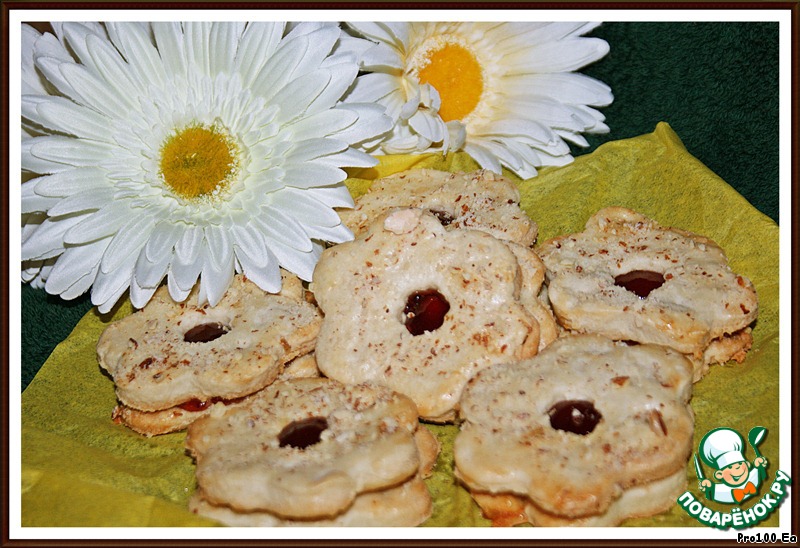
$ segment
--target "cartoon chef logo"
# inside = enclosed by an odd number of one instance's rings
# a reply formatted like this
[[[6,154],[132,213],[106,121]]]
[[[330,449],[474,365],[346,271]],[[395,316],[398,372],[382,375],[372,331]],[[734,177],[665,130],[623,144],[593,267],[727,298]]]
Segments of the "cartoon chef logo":
[[[705,464],[715,470],[712,475],[716,482],[706,478],[696,453],[695,464],[700,488],[710,500],[721,503],[739,504],[756,495],[762,483],[766,478],[767,459],[760,454],[758,446],[767,432],[763,427],[754,427],[747,436],[756,456],[752,463],[745,458],[745,446],[744,439],[737,431],[723,427],[709,431],[702,439],[698,448],[700,457]]]

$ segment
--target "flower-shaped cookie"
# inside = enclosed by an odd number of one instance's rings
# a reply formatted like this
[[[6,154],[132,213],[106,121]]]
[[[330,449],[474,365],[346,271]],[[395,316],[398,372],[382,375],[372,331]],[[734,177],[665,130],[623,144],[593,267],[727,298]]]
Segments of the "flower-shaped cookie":
[[[501,364],[482,370],[469,383],[461,398],[461,415],[464,420],[454,446],[456,473],[480,503],[482,497],[502,501],[503,497],[534,509],[526,512],[525,520],[540,523],[537,514],[565,522],[594,519],[601,523],[614,522],[641,513],[643,508],[634,502],[643,495],[667,491],[646,507],[652,514],[673,504],[685,482],[685,468],[692,444],[693,413],[689,403],[692,391],[692,366],[683,354],[659,345],[628,345],[595,335],[567,335],[556,340],[536,356],[517,365]]]
[[[197,483],[202,499],[213,505],[228,507],[238,512],[264,512],[286,519],[330,519],[346,511],[360,494],[388,489],[413,479],[419,473],[421,458],[415,434],[419,424],[416,408],[409,398],[376,384],[346,385],[326,378],[307,378],[276,382],[247,400],[247,404],[212,413],[192,424],[187,435],[186,445],[196,460]]]
[[[695,378],[699,380],[710,364],[734,359],[742,361],[752,342],[750,327],[758,315],[758,304],[755,289],[748,279],[733,272],[722,249],[708,238],[679,229],[663,227],[643,215],[621,207],[609,207],[599,211],[589,219],[584,232],[552,238],[536,249],[547,267],[548,296],[559,323],[568,330],[601,334],[613,339],[666,345],[690,356],[696,364]]]
[[[283,289],[279,294],[268,294],[243,276],[237,276],[221,301],[214,307],[172,301],[164,285],[143,309],[108,326],[99,338],[97,349],[99,364],[113,377],[118,398],[124,405],[143,411],[159,411],[194,401],[205,402],[214,399],[232,399],[251,394],[274,381],[288,361],[312,351],[321,322],[319,311],[304,299],[302,284],[296,276],[284,272]]]
[[[356,235],[366,230],[375,219],[388,211],[398,208],[414,208],[427,209],[435,214],[445,226],[451,229],[467,228],[485,231],[500,239],[513,241],[525,246],[530,246],[535,242],[538,232],[538,225],[519,207],[520,197],[519,190],[511,180],[487,170],[454,173],[428,169],[415,169],[391,175],[373,182],[368,192],[356,199],[354,208],[338,210],[342,220]]]
[[[384,215],[355,240],[325,250],[314,273],[312,289],[325,316],[316,347],[318,366],[325,375],[347,383],[370,381],[380,382],[412,398],[424,419],[443,421],[452,419],[462,389],[471,376],[488,365],[521,359],[536,354],[539,340],[539,324],[520,301],[521,270],[515,255],[504,242],[482,231],[470,230],[447,230],[433,214],[421,209],[401,209]]]

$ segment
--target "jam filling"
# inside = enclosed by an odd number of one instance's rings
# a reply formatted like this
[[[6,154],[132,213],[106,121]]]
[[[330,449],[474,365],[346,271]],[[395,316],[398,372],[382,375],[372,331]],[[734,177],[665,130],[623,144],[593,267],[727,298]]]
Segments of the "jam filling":
[[[207,400],[201,400],[197,398],[194,398],[178,405],[178,407],[186,411],[193,412],[203,411],[212,405],[220,402],[226,405],[237,403],[243,400],[243,397],[239,398],[225,399],[218,397],[214,397]]]
[[[201,343],[210,342],[217,339],[225,334],[229,331],[229,328],[219,323],[206,323],[204,324],[200,324],[188,330],[184,335],[184,341],[190,343]]]
[[[321,435],[328,427],[327,420],[323,417],[313,417],[310,418],[292,422],[285,426],[278,435],[279,445],[281,447],[289,446],[300,449],[304,449],[318,443],[321,439]]]
[[[600,413],[594,406],[592,402],[583,400],[564,400],[553,405],[548,412],[551,426],[555,429],[569,432],[580,435],[586,435],[592,432],[602,417]]]
[[[627,273],[619,275],[615,277],[615,285],[623,288],[635,294],[640,298],[644,299],[654,290],[660,287],[665,281],[664,276],[660,273],[652,271],[642,270],[634,270]]]
[[[409,296],[404,309],[404,313],[406,317],[405,326],[412,335],[417,336],[429,331],[433,331],[442,326],[445,316],[450,309],[450,305],[443,295],[434,289],[422,291],[418,291],[413,293]]]

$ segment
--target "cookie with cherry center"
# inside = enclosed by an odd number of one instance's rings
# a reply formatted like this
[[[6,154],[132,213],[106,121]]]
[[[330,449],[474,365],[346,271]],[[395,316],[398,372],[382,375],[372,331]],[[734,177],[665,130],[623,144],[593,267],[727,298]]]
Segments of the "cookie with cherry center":
[[[454,420],[461,391],[469,378],[481,369],[495,363],[517,361],[537,353],[540,339],[539,323],[520,298],[522,285],[535,282],[533,278],[523,278],[518,257],[505,242],[483,231],[465,229],[448,230],[434,214],[424,209],[398,209],[384,214],[353,241],[325,249],[314,272],[311,288],[324,315],[315,351],[319,369],[325,375],[345,383],[380,382],[413,399],[423,419],[438,422]]]
[[[322,319],[318,309],[306,299],[306,292],[299,278],[284,271],[281,291],[276,294],[267,293],[243,276],[236,276],[224,297],[213,307],[197,301],[197,289],[193,290],[186,302],[176,302],[170,297],[166,285],[159,289],[144,308],[107,326],[97,342],[97,355],[100,366],[107,371],[114,381],[118,403],[112,414],[113,420],[147,436],[159,435],[184,429],[214,407],[236,406],[283,375],[290,376],[319,375],[312,355]]]
[[[434,435],[418,421],[417,409],[409,398],[376,383],[348,385],[327,378],[305,378],[276,382],[250,398],[242,405],[225,409],[219,408],[190,425],[185,444],[196,462],[197,488],[190,501],[191,511],[233,526],[416,526],[425,521],[432,513],[432,500],[423,480],[431,471],[440,447]]]
[[[498,364],[479,371],[466,387],[460,401],[460,415],[463,420],[454,443],[455,474],[494,525],[503,527],[527,522],[538,526],[614,526],[629,518],[650,516],[670,509],[687,486],[686,465],[692,450],[694,418],[690,403],[693,388],[691,363],[683,354],[660,345],[644,344],[632,346],[597,335],[567,335],[557,339],[537,355],[519,364]]]
[[[679,228],[662,226],[658,222],[632,210],[620,207],[608,207],[597,212],[588,219],[582,232],[559,236],[543,242],[536,250],[546,266],[547,294],[558,323],[569,332],[601,334],[615,340],[666,345],[686,355],[694,364],[696,382],[708,372],[710,365],[731,360],[742,362],[752,344],[752,327],[758,315],[758,301],[755,287],[748,278],[733,271],[724,250],[709,238]]]

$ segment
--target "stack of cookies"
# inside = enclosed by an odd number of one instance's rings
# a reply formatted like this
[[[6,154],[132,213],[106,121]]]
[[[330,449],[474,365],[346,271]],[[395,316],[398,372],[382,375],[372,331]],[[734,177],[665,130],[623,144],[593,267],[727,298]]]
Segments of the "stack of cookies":
[[[751,326],[758,316],[758,302],[754,287],[748,279],[733,272],[724,251],[709,238],[680,229],[660,226],[657,222],[631,210],[619,207],[608,207],[597,212],[588,220],[583,232],[554,238],[542,244],[537,250],[547,268],[547,293],[558,322],[568,331],[598,333],[612,339],[664,345],[685,354],[693,363],[695,382],[707,373],[710,365],[731,360],[742,362],[752,343]]]
[[[120,402],[114,417],[148,436],[188,427],[187,448],[196,461],[198,488],[190,503],[193,511],[232,526],[415,526],[429,518],[432,503],[425,482],[440,449],[437,441],[421,422],[455,424],[459,429],[454,448],[454,474],[494,525],[613,526],[630,517],[653,515],[669,508],[686,483],[685,469],[693,436],[692,385],[715,363],[744,359],[759,306],[750,280],[732,273],[722,250],[705,237],[660,225],[638,213],[617,207],[603,209],[589,219],[584,232],[554,238],[534,248],[539,227],[521,208],[516,184],[485,170],[466,174],[414,169],[373,182],[371,189],[340,215],[355,239],[324,250],[307,291],[298,279],[285,273],[282,292],[269,296],[242,277],[237,279],[222,303],[213,308],[173,303],[164,289],[143,310],[109,327],[97,346],[100,363],[114,377]]]
[[[631,346],[596,335],[568,335],[560,338],[537,355],[519,364],[505,364],[487,368],[471,379],[460,401],[460,411],[463,422],[454,444],[455,472],[487,516],[496,526],[530,522],[538,526],[613,526],[630,517],[647,516],[668,510],[686,486],[686,463],[692,449],[694,418],[689,402],[692,394],[692,366],[682,354],[662,346],[646,344]]]
[[[324,377],[279,381],[254,396],[247,405],[212,413],[192,424],[188,431],[186,445],[196,460],[198,488],[190,502],[191,510],[232,526],[417,526],[430,516],[433,504],[423,479],[430,472],[438,452],[438,442],[427,429],[419,424],[416,408],[410,399],[383,386],[374,384],[346,385]]]
[[[150,436],[182,430],[216,406],[239,405],[250,396],[272,383],[282,374],[303,376],[316,374],[313,352],[322,317],[318,309],[307,301],[302,283],[296,276],[284,272],[282,290],[277,294],[268,294],[242,276],[236,276],[224,298],[214,307],[197,304],[196,288],[184,304],[171,300],[166,286],[160,288],[142,310],[109,325],[102,334],[96,347],[99,365],[110,374],[114,382],[119,403],[113,412],[113,418],[139,433]]]

